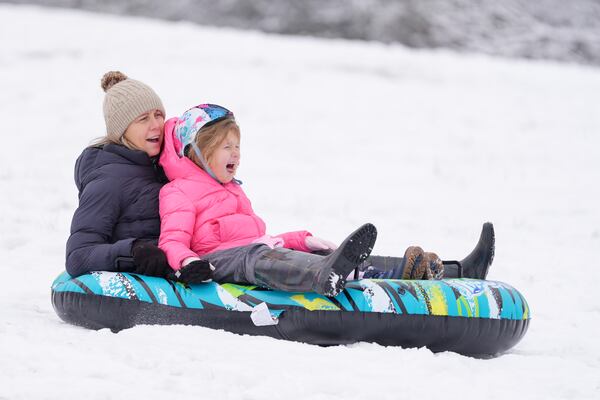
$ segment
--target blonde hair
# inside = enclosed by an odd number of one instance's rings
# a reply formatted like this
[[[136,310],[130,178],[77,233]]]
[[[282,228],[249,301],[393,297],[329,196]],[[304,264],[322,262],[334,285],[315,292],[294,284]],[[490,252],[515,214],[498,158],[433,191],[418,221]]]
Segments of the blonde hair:
[[[140,150],[137,148],[125,138],[124,134],[118,138],[114,137],[114,135],[105,135],[107,136],[100,137],[95,139],[91,142],[90,147],[101,147],[107,144],[115,144],[122,145],[132,150]]]
[[[197,146],[200,150],[204,159],[208,162],[221,143],[225,140],[229,133],[233,133],[239,140],[241,136],[240,128],[233,117],[228,117],[224,119],[201,129],[197,132],[195,141]],[[187,157],[193,161],[197,165],[203,168],[202,164],[193,149],[190,149],[187,154]]]

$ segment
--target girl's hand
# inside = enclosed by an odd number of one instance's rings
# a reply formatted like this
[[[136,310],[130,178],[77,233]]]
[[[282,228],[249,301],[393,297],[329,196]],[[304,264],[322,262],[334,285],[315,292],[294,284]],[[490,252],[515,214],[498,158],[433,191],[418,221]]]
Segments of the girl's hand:
[[[307,236],[305,239],[305,243],[308,248],[312,251],[329,251],[327,250],[333,251],[339,247],[337,245],[329,241],[313,236]]]
[[[200,259],[198,259],[190,262],[177,271],[172,270],[167,276],[167,279],[181,282],[187,284],[194,284],[208,282],[212,281],[212,275],[215,268],[209,261]]]

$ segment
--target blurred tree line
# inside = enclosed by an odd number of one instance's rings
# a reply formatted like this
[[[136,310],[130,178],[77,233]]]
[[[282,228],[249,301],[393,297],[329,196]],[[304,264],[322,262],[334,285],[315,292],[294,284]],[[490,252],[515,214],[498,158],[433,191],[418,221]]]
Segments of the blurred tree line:
[[[82,9],[124,15],[144,16],[172,20],[184,20],[204,25],[223,26],[286,34],[379,41],[387,43],[397,42],[414,48],[444,48],[520,58],[550,59],[596,65],[600,65],[600,0],[329,0],[107,0],[9,0],[4,2],[34,4]]]

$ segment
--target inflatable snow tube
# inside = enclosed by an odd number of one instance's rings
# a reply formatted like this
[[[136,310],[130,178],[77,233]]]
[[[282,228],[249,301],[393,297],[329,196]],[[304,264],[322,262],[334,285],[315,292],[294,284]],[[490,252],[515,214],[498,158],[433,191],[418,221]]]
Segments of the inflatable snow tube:
[[[126,273],[96,272],[73,278],[64,272],[52,284],[52,303],[57,314],[66,322],[93,329],[107,328],[117,331],[141,324],[178,324],[197,325],[242,334],[259,335],[320,345],[337,345],[363,341],[403,347],[426,347],[436,352],[451,351],[467,355],[482,356],[498,354],[512,348],[526,333],[530,319],[529,307],[523,296],[514,288],[501,282],[466,279],[450,279],[438,281],[364,280],[348,282],[345,290],[335,297],[326,297],[313,293],[297,293],[268,290],[260,287],[229,284],[206,283],[189,286],[159,278]]]

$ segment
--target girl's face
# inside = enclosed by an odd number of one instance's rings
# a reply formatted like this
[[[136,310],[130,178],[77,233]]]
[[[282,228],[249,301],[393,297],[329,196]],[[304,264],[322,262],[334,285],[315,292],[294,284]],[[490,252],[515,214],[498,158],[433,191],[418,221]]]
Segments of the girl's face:
[[[160,153],[163,140],[164,118],[164,114],[159,110],[152,110],[137,117],[128,127],[124,134],[125,139],[134,147],[147,153],[151,157],[157,156]]]
[[[234,133],[230,132],[222,142],[217,147],[211,156],[207,160],[209,166],[219,181],[223,183],[229,183],[234,177],[240,162],[241,153],[240,152],[240,142],[238,138]]]

